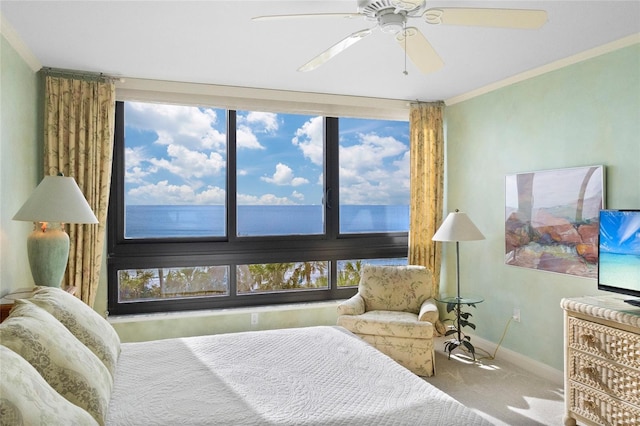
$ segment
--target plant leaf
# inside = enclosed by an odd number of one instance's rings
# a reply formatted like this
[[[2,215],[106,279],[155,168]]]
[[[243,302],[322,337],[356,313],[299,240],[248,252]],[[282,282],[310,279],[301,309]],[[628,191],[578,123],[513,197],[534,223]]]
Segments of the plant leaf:
[[[457,348],[460,344],[459,342],[455,341],[449,341],[445,346],[445,350],[449,352],[451,352]]]
[[[445,336],[447,336],[457,333],[457,330],[455,329],[452,329],[448,330],[445,334]]]
[[[468,341],[462,341],[462,343],[475,357],[475,349],[473,345]]]

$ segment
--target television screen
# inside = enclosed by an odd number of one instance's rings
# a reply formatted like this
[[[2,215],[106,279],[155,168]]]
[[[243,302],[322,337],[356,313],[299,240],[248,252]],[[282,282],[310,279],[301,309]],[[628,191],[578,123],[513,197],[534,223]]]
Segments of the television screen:
[[[640,297],[640,210],[600,210],[599,228],[598,289]],[[626,301],[635,305],[640,304],[640,300],[631,300]]]

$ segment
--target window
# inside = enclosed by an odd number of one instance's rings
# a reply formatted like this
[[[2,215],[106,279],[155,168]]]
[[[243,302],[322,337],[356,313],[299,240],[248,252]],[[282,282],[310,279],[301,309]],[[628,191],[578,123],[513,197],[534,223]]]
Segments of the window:
[[[360,269],[365,263],[406,264],[409,214],[409,169],[408,122],[220,109],[211,107],[134,102],[116,102],[116,132],[108,233],[109,312],[114,314],[197,309],[327,300],[349,297],[356,292]]]

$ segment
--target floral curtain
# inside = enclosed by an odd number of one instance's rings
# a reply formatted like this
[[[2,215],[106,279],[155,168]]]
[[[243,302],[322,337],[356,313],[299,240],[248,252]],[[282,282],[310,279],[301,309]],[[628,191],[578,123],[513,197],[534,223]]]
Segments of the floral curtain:
[[[439,293],[441,258],[441,246],[431,239],[440,225],[443,212],[444,149],[443,112],[444,103],[415,103],[410,106],[410,183],[411,193],[410,200],[409,264],[427,266],[433,273],[433,285],[432,294],[436,297]]]
[[[44,145],[44,175],[55,175],[60,172],[75,179],[99,221],[98,225],[67,225],[70,238],[70,251],[69,260],[62,286],[75,286],[77,296],[91,307],[94,303],[99,280],[105,234],[111,174],[115,116],[115,85],[111,79],[98,76],[56,74],[53,70],[45,70]]]

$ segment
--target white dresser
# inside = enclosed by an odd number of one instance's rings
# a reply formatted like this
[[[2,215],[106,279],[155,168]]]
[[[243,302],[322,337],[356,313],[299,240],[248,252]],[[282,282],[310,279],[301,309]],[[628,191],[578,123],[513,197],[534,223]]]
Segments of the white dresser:
[[[564,422],[567,426],[576,425],[576,419],[580,424],[595,425],[640,425],[640,309],[624,303],[622,296],[593,296],[562,299],[561,305],[564,310],[564,353],[565,365],[564,384],[566,412]]]

